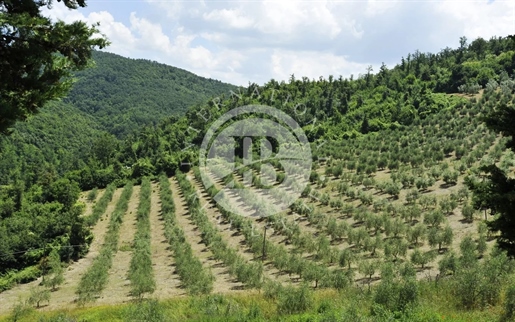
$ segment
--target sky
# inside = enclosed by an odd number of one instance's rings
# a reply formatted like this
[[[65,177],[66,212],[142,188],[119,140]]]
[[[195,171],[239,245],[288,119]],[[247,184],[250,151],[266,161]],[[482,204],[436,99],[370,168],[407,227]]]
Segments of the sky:
[[[506,36],[515,33],[515,0],[388,0],[309,0],[305,1],[283,0],[248,0],[244,1],[226,0],[181,1],[165,0],[88,0],[86,9],[69,10],[61,2],[54,2],[52,9],[45,9],[45,15],[68,22],[82,20],[91,24],[100,22],[99,30],[113,43],[105,50],[127,57],[148,59],[181,68],[202,76],[241,86],[247,86],[251,83],[263,84],[271,80],[288,80],[293,73],[296,78],[306,77],[313,79],[355,75],[364,74],[369,65],[377,72],[382,63],[392,67],[414,50],[436,53],[447,47],[457,48],[460,37],[465,36],[469,42],[479,37],[487,40],[494,36]]]

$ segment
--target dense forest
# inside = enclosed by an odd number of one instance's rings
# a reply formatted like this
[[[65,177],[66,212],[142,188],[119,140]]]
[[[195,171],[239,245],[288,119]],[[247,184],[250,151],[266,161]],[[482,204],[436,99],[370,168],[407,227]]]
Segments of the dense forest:
[[[232,90],[236,87],[216,80],[203,78],[181,69],[142,59],[130,59],[106,52],[94,51],[93,56],[95,63],[93,67],[76,73],[77,81],[69,94],[64,101],[93,117],[108,132],[119,138],[123,138],[139,129],[143,125],[154,124],[173,115],[183,115],[189,106],[203,102],[216,95]]]
[[[463,94],[474,94],[483,89],[492,95],[497,91],[511,95],[515,88],[515,40],[511,37],[496,37],[489,40],[477,39],[469,43],[462,37],[456,49],[447,48],[436,54],[416,52],[409,54],[393,67],[382,66],[377,72],[370,68],[356,77],[347,78],[330,76],[316,80],[292,75],[287,82],[270,81],[263,85],[251,84],[243,89],[211,80],[202,79],[179,69],[147,61],[125,59],[111,54],[94,52],[97,67],[76,74],[78,80],[66,99],[50,104],[38,115],[26,122],[17,124],[9,137],[0,137],[0,260],[3,264],[0,273],[13,276],[12,281],[31,279],[40,273],[35,265],[50,252],[48,245],[59,247],[61,259],[69,260],[78,258],[85,252],[91,239],[88,219],[81,217],[82,206],[76,202],[81,190],[106,187],[111,183],[120,187],[146,177],[156,177],[161,174],[173,175],[189,169],[188,164],[197,161],[197,148],[210,124],[219,116],[233,108],[250,104],[270,105],[295,116],[297,122],[302,125],[318,157],[327,152],[337,158],[345,158],[346,150],[338,151],[338,146],[381,133],[388,133],[420,125],[430,116],[452,110],[467,104]],[[449,155],[457,147],[435,146],[434,155]],[[318,152],[316,147],[327,140],[327,146]],[[423,162],[423,155],[418,155],[412,163]]]

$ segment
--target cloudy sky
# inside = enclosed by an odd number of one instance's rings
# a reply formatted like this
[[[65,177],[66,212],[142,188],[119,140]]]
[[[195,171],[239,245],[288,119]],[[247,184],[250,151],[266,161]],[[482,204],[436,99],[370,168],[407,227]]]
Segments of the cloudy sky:
[[[308,1],[280,0],[267,1],[259,0],[236,1],[232,0],[179,1],[167,0],[87,0],[88,7],[70,11],[58,2],[46,13],[56,19],[71,21],[80,19],[91,23],[100,22],[100,29],[113,43],[106,51],[133,58],[145,58],[185,69],[200,75],[243,86],[251,82],[262,84],[272,79],[287,80],[292,73],[297,77],[326,78],[330,75],[347,77],[366,72],[367,66],[372,65],[376,71],[382,62],[391,67],[400,61],[401,57],[418,49],[423,52],[437,52],[446,47],[457,47],[460,36],[466,36],[471,41],[478,37],[506,36],[515,33],[515,0],[406,0],[402,1],[362,0]]]

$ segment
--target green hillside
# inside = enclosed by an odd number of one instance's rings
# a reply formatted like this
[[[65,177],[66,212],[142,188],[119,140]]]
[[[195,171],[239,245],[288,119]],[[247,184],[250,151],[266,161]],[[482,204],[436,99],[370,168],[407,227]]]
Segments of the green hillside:
[[[464,97],[446,95],[450,93],[475,94],[482,88],[493,90],[500,86],[508,91],[512,90],[515,65],[515,41],[509,37],[495,37],[488,41],[477,39],[456,49],[446,49],[437,54],[416,52],[401,59],[401,63],[389,68],[384,65],[375,74],[370,70],[355,79],[330,76],[326,79],[311,80],[305,77],[299,78],[292,74],[288,82],[279,82],[272,80],[263,85],[253,84],[234,93],[226,93],[215,99],[191,108],[184,117],[165,120],[158,125],[144,127],[139,134],[129,137],[118,152],[118,160],[127,166],[136,166],[132,176],[144,174],[157,174],[164,171],[172,175],[181,163],[197,160],[195,147],[200,144],[208,127],[222,114],[234,108],[250,104],[259,104],[271,106],[281,110],[294,118],[303,127],[310,142],[316,145],[323,141],[343,142],[371,132],[409,126],[443,110],[455,108],[464,104]]]
[[[81,166],[89,152],[94,141],[100,137],[103,132],[100,125],[90,116],[63,102],[54,102],[49,104],[38,114],[24,122],[17,123],[10,136],[0,136],[0,185],[4,185],[21,180],[28,186],[32,185],[45,172],[53,172],[55,176],[62,175],[66,172]]]
[[[68,99],[51,105],[27,123],[18,124],[12,137],[2,139],[0,154],[0,291],[45,273],[51,248],[66,262],[82,257],[91,246],[83,273],[70,279],[45,302],[67,305],[72,297],[79,303],[123,303],[147,293],[158,299],[169,298],[171,293],[158,293],[164,284],[174,294],[189,294],[188,310],[151,302],[154,320],[228,318],[239,320],[248,311],[248,320],[286,319],[289,314],[304,320],[439,321],[485,321],[514,318],[515,273],[511,232],[514,188],[513,120],[515,101],[515,37],[499,37],[488,40],[478,39],[435,54],[415,52],[400,60],[399,64],[348,79],[330,76],[316,80],[292,75],[287,82],[272,81],[239,89],[221,83],[195,98],[188,96],[212,81],[195,78],[188,73],[171,81],[178,69],[146,61],[124,59],[112,54],[96,53],[97,68],[83,72]],[[293,181],[275,159],[265,172],[257,161],[249,165],[237,158],[238,171],[233,171],[222,159],[203,176],[204,168],[198,167],[199,147],[210,125],[227,111],[250,104],[270,105],[293,117],[304,130],[311,145],[313,164],[308,185],[288,209],[262,218],[258,216],[289,197],[276,190],[261,191],[268,177]],[[228,296],[210,293],[236,293],[244,297],[259,289],[259,303],[234,304]],[[229,209],[213,201],[226,184],[246,192],[239,195],[227,193]],[[33,282],[30,297],[50,290]],[[119,320],[135,319],[139,313],[123,311]],[[264,130],[263,122],[248,122],[249,129]],[[87,201],[78,202],[80,189],[89,191]],[[168,80],[176,86],[174,91],[165,91]],[[360,294],[351,302],[343,294]],[[235,209],[243,209],[248,216],[237,216]],[[230,122],[256,116],[241,115]],[[36,306],[29,301],[19,307]],[[232,141],[225,147],[234,151]],[[119,277],[125,273],[130,283]]]
[[[216,80],[200,77],[190,72],[174,67],[146,60],[125,58],[114,54],[96,51],[93,55],[95,66],[77,74],[78,81],[64,101],[91,115],[109,132],[119,137],[124,137],[144,125],[155,123],[166,117],[173,115],[181,115],[191,106],[205,101],[211,97],[232,90],[234,86]]]

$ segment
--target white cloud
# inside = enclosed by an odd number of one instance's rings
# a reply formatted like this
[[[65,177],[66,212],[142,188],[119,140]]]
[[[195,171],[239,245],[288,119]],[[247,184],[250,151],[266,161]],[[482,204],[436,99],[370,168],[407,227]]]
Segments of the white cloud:
[[[453,22],[460,25],[464,35],[470,39],[474,39],[480,37],[487,39],[493,36],[506,35],[509,33],[515,33],[515,1],[496,1],[492,3],[484,2],[474,2],[464,5],[464,1],[448,0],[439,3],[435,6],[438,13],[445,15],[450,23]]]
[[[381,14],[385,14],[390,9],[394,7],[398,4],[398,0],[369,0],[367,3],[365,14],[372,17]]]
[[[203,18],[207,21],[211,21],[220,23],[225,24],[229,28],[235,28],[239,29],[251,27],[254,23],[254,20],[246,15],[238,9],[223,9],[221,10],[214,10],[208,13],[203,13]]]

